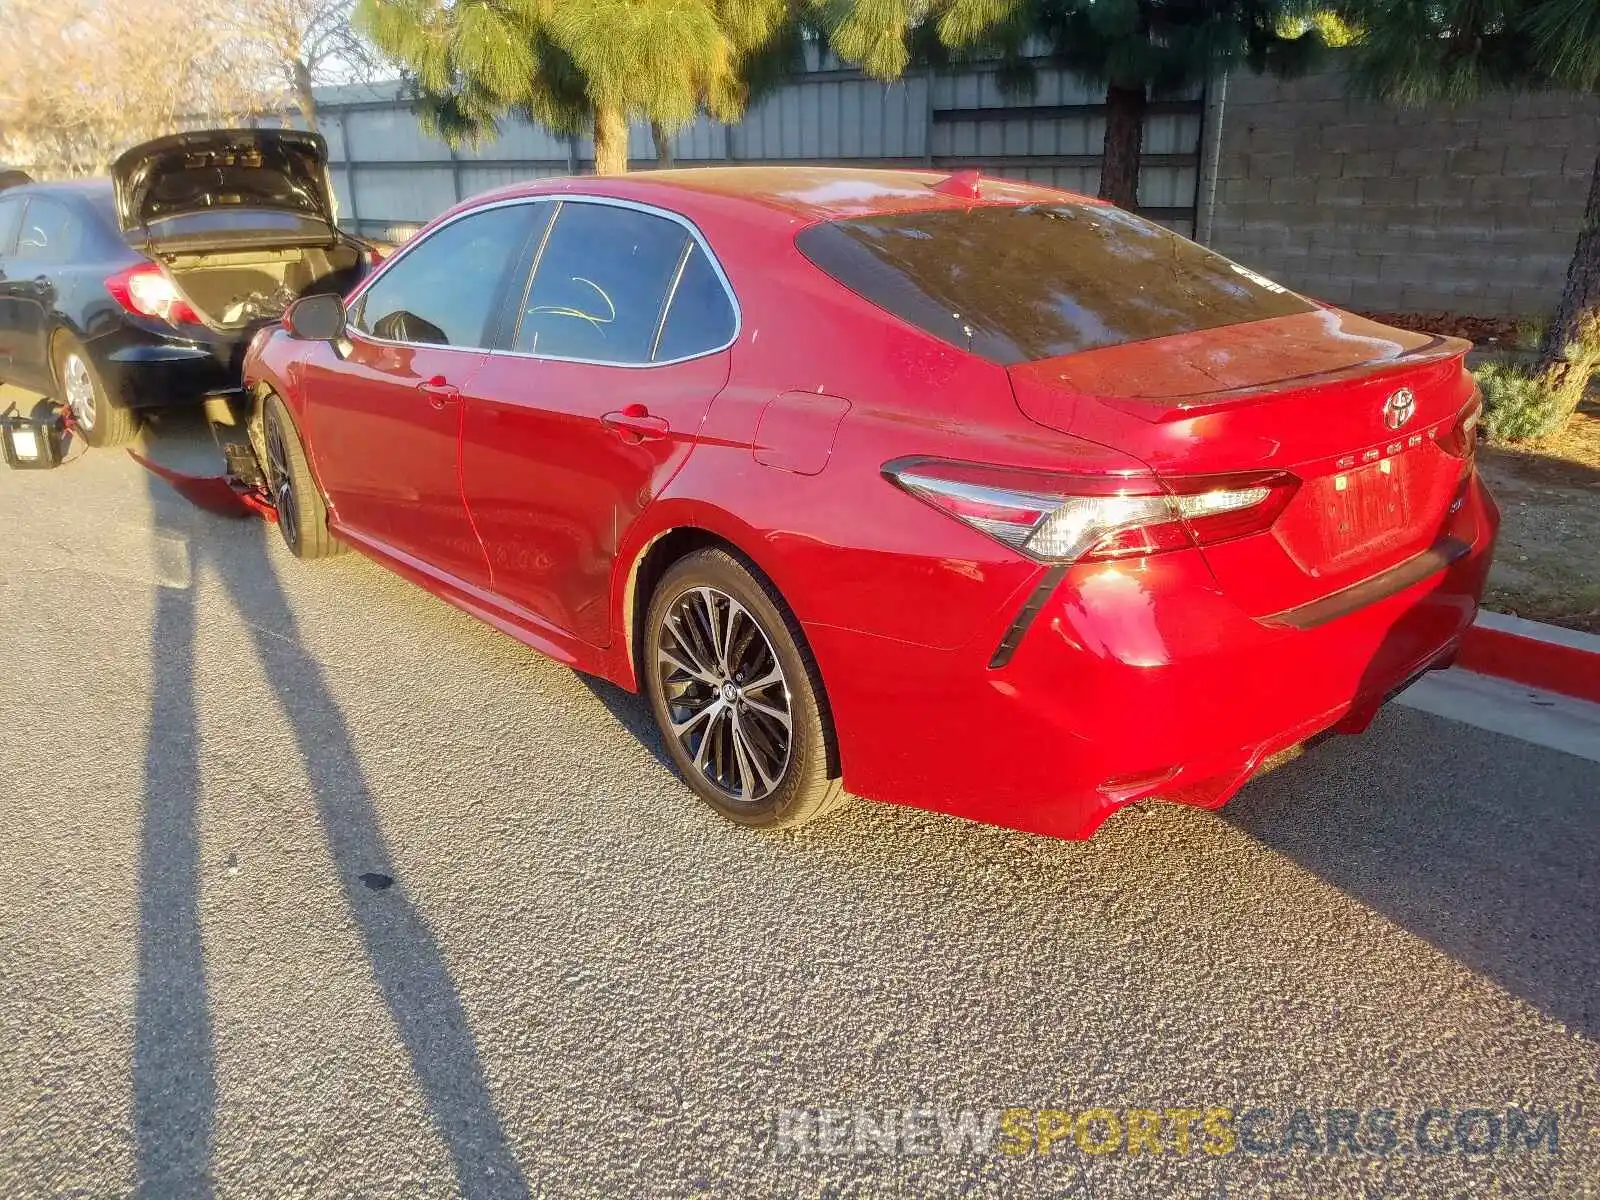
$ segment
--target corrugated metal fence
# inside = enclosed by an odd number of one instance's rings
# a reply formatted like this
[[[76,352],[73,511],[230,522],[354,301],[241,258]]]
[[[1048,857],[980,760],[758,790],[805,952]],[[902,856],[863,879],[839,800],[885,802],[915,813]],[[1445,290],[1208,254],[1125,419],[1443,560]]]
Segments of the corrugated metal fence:
[[[1031,97],[1003,96],[993,68],[979,65],[956,72],[918,73],[887,85],[830,61],[813,59],[811,67],[768,95],[737,124],[725,125],[701,118],[675,135],[674,150],[677,166],[711,166],[735,163],[835,163],[933,168],[966,167],[1090,193],[1097,189],[1105,118],[1102,92],[1043,62]],[[392,84],[386,88],[337,88],[321,92],[319,120],[328,142],[342,220],[360,233],[399,240],[458,199],[517,180],[592,170],[593,146],[589,138],[565,138],[522,120],[506,120],[497,139],[456,151],[424,132]],[[1189,235],[1194,231],[1204,103],[1199,94],[1151,104],[1146,122],[1140,191],[1141,211]],[[655,166],[655,149],[647,127],[631,130],[630,153],[635,170]]]

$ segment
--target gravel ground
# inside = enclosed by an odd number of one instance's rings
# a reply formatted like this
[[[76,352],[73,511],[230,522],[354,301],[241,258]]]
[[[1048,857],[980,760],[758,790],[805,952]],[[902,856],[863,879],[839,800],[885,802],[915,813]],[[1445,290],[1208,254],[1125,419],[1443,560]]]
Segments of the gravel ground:
[[[1486,603],[1495,609],[1584,631],[1600,633],[1600,530],[1600,403],[1598,399],[1573,418],[1565,432],[1538,448],[1488,448],[1482,455],[1480,465],[1501,507],[1502,520],[1495,562],[1488,581]]]
[[[0,473],[0,705],[8,715],[0,868],[0,1194],[630,1196],[1583,1197],[1599,1196],[1600,765],[1396,706],[1365,737],[1332,741],[1258,779],[1221,814],[1159,808],[1126,811],[1087,844],[1062,843],[865,802],[800,834],[760,836],[721,823],[672,777],[638,701],[560,668],[356,556],[299,565],[267,526],[202,515],[119,454],[97,453],[54,473]],[[1327,1109],[1398,1109],[1402,1136],[1393,1153],[1086,1154],[1067,1138],[1047,1154],[779,1153],[778,1110],[920,1107],[1266,1109],[1280,1131],[1299,1107],[1321,1131]],[[1557,1113],[1559,1148],[1418,1154],[1408,1122],[1428,1107]]]

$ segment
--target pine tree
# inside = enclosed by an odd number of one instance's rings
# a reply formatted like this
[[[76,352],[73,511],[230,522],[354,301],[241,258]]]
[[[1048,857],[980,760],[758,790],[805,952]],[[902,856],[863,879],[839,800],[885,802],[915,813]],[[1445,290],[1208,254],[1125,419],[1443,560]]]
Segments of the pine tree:
[[[773,46],[782,44],[789,19],[789,0],[360,0],[356,20],[374,43],[407,71],[425,122],[452,143],[491,134],[500,119],[514,112],[561,133],[594,132],[596,172],[615,175],[628,169],[628,123],[637,117],[668,135],[705,110],[720,120],[737,121],[749,99],[749,81]]]
[[[1056,61],[1078,76],[1106,86],[1106,124],[1099,195],[1125,208],[1136,208],[1144,118],[1151,99],[1185,91],[1236,65],[1286,75],[1306,70],[1323,44],[1322,28],[1305,18],[1309,7],[1300,0],[932,0],[854,0],[828,29],[834,51],[879,78],[897,78],[918,56],[927,58],[930,41],[961,56],[997,56],[1003,84],[1026,88],[1030,65],[1022,55],[1032,39],[1048,44]]]
[[[1400,104],[1465,103],[1494,90],[1520,91],[1559,88],[1600,92],[1600,3],[1595,0],[1346,0],[1338,12],[1362,31],[1352,47],[1356,83],[1366,92]],[[1552,386],[1580,395],[1587,379],[1566,380],[1571,364],[1562,356],[1567,347],[1584,341],[1600,323],[1600,150],[1598,146],[1584,216],[1558,311],[1546,330],[1539,369]]]

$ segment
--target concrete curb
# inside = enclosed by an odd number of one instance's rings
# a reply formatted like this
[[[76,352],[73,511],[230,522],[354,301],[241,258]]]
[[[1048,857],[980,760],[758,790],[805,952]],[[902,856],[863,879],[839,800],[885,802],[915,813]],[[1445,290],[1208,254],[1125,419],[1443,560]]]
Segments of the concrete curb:
[[[1483,674],[1492,675],[1586,700],[1600,702],[1600,636],[1482,610],[1473,626],[1466,631],[1455,666]]]

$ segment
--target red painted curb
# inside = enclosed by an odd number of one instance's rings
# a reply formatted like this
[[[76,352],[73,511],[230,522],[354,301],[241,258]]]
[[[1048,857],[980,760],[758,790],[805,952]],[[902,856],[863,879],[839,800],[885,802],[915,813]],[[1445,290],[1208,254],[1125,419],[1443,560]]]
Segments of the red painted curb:
[[[1580,635],[1570,640],[1549,640],[1541,636],[1528,636],[1495,626],[1505,623],[1505,618],[1497,618],[1494,625],[1478,622],[1469,628],[1463,638],[1456,664],[1464,669],[1507,679],[1530,686],[1600,703],[1600,651],[1572,643],[1584,637]],[[1518,625],[1537,625],[1532,622],[1518,621]]]

